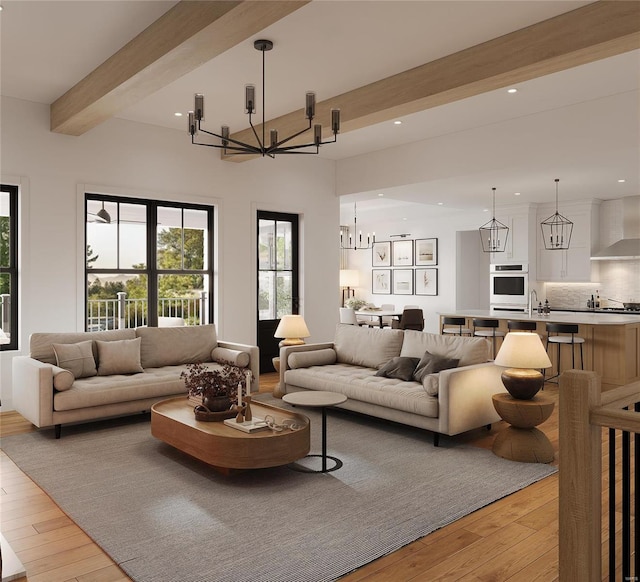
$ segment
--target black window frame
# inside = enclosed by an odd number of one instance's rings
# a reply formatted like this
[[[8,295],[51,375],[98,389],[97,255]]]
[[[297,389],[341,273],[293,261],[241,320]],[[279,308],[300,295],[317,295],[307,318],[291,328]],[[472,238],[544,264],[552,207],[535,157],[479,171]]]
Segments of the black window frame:
[[[88,201],[109,202],[121,204],[133,204],[144,206],[146,210],[146,223],[147,227],[146,238],[147,249],[146,256],[147,269],[136,269],[106,268],[102,269],[88,268],[86,260],[84,262],[84,312],[85,330],[88,329],[88,287],[87,282],[89,273],[96,275],[118,273],[139,275],[143,274],[147,276],[148,287],[147,292],[147,326],[158,327],[158,279],[159,275],[184,274],[184,270],[164,269],[159,269],[157,265],[157,211],[158,207],[186,210],[198,210],[207,212],[208,247],[209,261],[208,268],[200,270],[190,270],[189,274],[200,273],[208,276],[207,295],[207,308],[208,320],[202,323],[214,323],[214,265],[214,223],[215,207],[211,205],[162,200],[116,196],[104,194],[85,192],[84,211],[84,240],[85,250],[88,243],[87,230]]]
[[[19,187],[16,185],[0,184],[0,191],[9,193],[9,266],[0,266],[0,274],[9,274],[11,283],[9,291],[10,299],[9,326],[10,324],[10,342],[5,344],[0,344],[0,351],[18,350],[19,344],[18,340],[19,334],[19,298],[18,293],[19,287],[18,274],[19,276],[18,261],[19,236],[18,227],[19,229],[18,213],[18,199]],[[0,322],[0,327],[2,327],[2,322]]]

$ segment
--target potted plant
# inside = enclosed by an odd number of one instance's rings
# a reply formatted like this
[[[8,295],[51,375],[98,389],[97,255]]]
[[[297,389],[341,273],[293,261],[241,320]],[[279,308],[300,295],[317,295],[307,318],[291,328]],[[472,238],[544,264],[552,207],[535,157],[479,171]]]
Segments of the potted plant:
[[[345,302],[345,306],[353,309],[356,311],[367,305],[367,301],[361,299],[351,298]]]
[[[187,369],[179,375],[183,380],[190,396],[202,397],[202,404],[209,412],[217,412],[229,410],[231,406],[232,398],[237,392],[238,384],[242,385],[243,391],[246,387],[246,378],[247,370],[234,365],[229,362],[222,362],[222,368],[210,369],[201,363],[188,364]]]

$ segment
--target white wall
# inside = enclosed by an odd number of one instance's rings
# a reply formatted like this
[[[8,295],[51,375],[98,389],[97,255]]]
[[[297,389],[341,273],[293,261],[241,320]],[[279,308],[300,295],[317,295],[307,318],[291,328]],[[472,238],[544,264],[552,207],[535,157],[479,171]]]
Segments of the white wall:
[[[452,311],[462,306],[456,304],[457,274],[456,270],[457,254],[457,231],[468,231],[475,230],[486,221],[486,215],[482,212],[472,212],[450,211],[418,204],[408,204],[403,211],[386,212],[378,210],[370,213],[358,211],[358,225],[364,233],[375,232],[377,241],[400,240],[396,238],[390,238],[391,234],[410,233],[409,239],[438,238],[438,296],[402,295],[383,295],[371,293],[372,250],[348,251],[348,268],[360,271],[360,285],[355,288],[355,296],[379,306],[384,303],[393,304],[399,309],[406,305],[417,305],[424,310],[426,332],[439,333],[439,313]],[[345,204],[343,208],[341,224],[353,226],[353,205]],[[488,308],[488,267],[487,265],[486,282],[486,291],[487,303],[484,308]]]
[[[23,201],[20,222],[22,236],[20,282],[20,354],[28,354],[28,336],[34,331],[74,331],[83,329],[82,307],[77,304],[83,288],[82,267],[84,256],[82,191],[86,188],[124,195],[213,204],[218,207],[218,309],[215,318],[220,338],[256,344],[255,210],[260,209],[301,213],[302,312],[312,333],[311,342],[332,339],[339,301],[334,290],[338,287],[339,254],[338,247],[339,202],[335,195],[335,162],[312,156],[283,156],[274,160],[261,158],[243,163],[222,162],[215,150],[191,145],[187,133],[113,119],[77,138],[49,132],[49,106],[3,97],[1,104],[1,175],[3,183],[21,183]],[[11,409],[11,360],[16,352],[0,353],[2,410]]]

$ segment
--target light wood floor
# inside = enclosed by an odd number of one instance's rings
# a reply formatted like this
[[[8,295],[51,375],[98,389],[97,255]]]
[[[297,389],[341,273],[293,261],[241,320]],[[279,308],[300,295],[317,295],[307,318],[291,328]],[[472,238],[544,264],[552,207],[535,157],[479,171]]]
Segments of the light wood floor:
[[[558,478],[556,474],[469,515],[387,556],[373,562],[341,579],[350,582],[393,582],[450,580],[469,582],[552,582],[558,578]],[[91,539],[63,513],[49,497],[23,473],[4,453],[0,453],[0,506],[2,513],[1,530],[26,568],[28,582],[114,582],[130,580]],[[0,413],[0,437],[34,430],[32,425],[15,412]],[[454,438],[476,446],[490,448],[497,432],[508,425],[497,422],[490,431],[480,429]],[[546,433],[553,445],[558,460],[558,417],[555,409],[552,417],[539,428]],[[266,374],[261,377],[261,391],[271,391],[277,378],[275,374]],[[557,400],[558,386],[546,386],[545,393]],[[431,446],[430,437],[425,437],[425,446]]]

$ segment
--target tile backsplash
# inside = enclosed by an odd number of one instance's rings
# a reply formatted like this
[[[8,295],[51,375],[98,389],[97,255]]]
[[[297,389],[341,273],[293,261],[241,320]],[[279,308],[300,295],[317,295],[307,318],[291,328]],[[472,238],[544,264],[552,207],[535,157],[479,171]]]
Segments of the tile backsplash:
[[[608,300],[613,299],[623,302],[640,302],[640,260],[625,260],[621,261],[600,261],[599,266],[599,283],[546,283],[544,293],[552,307],[586,308],[588,299],[598,291],[601,299],[601,307],[607,306],[612,307],[623,307],[620,303]]]

